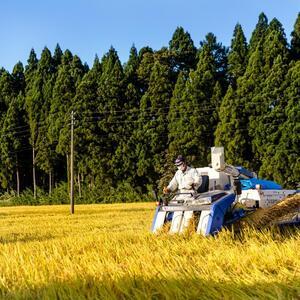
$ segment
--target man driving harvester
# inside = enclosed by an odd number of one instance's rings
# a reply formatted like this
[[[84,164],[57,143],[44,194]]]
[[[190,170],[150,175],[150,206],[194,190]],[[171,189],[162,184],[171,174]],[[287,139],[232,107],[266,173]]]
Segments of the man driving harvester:
[[[179,155],[174,162],[178,169],[173,178],[170,182],[168,186],[163,188],[163,193],[166,194],[178,190],[180,199],[188,200],[192,200],[192,193],[197,191],[198,187],[201,185],[202,181],[201,175],[199,175],[196,169],[188,166],[185,159],[182,155]]]

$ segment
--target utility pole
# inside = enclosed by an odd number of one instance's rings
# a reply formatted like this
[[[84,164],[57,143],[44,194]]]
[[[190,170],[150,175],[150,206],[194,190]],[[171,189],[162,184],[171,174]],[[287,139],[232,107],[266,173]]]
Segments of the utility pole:
[[[71,204],[70,210],[71,214],[74,214],[74,113],[72,110],[71,115],[71,134],[70,159],[70,206]]]

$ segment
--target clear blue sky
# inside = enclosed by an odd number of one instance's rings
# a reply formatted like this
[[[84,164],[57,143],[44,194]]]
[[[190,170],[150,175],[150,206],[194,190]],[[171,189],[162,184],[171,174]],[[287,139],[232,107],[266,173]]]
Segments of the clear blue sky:
[[[63,50],[68,49],[73,53],[77,55],[91,66],[96,53],[101,58],[108,50],[111,45],[116,49],[122,62],[127,62],[130,48],[134,42],[138,50],[142,47],[147,45],[156,50],[163,46],[167,46],[177,26],[181,26],[190,33],[197,48],[208,32],[213,32],[224,45],[229,46],[236,23],[240,23],[248,40],[257,22],[260,12],[264,12],[270,21],[275,16],[283,25],[288,41],[300,8],[300,0],[147,0],[111,0],[107,1],[99,0],[1,0],[0,7],[1,14],[0,21],[0,65],[11,71],[14,65],[20,60],[25,66],[31,48],[34,48],[39,58],[43,48],[47,46],[52,52],[58,42]]]

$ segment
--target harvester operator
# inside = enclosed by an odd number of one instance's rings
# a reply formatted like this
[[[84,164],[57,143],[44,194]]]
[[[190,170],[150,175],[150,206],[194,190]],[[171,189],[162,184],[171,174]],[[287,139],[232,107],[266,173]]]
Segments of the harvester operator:
[[[199,174],[196,169],[188,166],[186,161],[184,157],[181,155],[179,155],[174,162],[178,169],[175,174],[173,178],[170,182],[168,186],[163,188],[163,193],[166,194],[173,192],[177,190],[179,191],[179,194],[186,194],[187,196],[183,198],[189,198],[192,192],[194,192],[198,189],[202,182],[202,178]]]

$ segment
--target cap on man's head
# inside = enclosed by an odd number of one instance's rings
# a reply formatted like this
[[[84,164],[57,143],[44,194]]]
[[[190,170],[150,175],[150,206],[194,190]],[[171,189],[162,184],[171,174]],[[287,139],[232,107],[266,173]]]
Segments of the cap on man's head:
[[[179,155],[176,159],[174,163],[175,163],[176,166],[179,166],[186,162],[185,158],[181,155]]]

